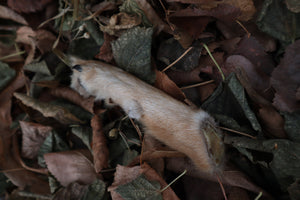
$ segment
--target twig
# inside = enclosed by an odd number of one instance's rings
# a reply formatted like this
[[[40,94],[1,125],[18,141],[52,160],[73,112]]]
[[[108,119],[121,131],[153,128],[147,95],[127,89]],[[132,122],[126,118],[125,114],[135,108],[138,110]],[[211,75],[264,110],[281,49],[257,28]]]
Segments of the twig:
[[[217,173],[216,175],[217,179],[220,186],[225,200],[227,200],[227,198],[225,190],[223,185]]]
[[[192,88],[206,85],[214,82],[214,80],[210,80],[208,81],[207,81],[195,84],[187,86],[181,87],[180,89],[182,90]]]
[[[224,130],[235,133],[248,137],[254,139],[258,139],[256,137],[249,134],[238,131],[224,127],[217,127],[219,128],[223,130]]]
[[[5,56],[1,57],[0,60],[0,61],[10,58],[20,55],[24,54],[26,52],[24,51],[20,51],[22,52],[18,52]]]
[[[184,175],[186,174],[187,170],[183,170],[185,171],[182,173],[170,183],[158,192],[162,193],[163,192],[168,188],[180,178]]]
[[[203,46],[206,50],[211,58],[218,69],[222,77],[223,82],[225,79],[225,77],[220,67],[212,55],[209,49],[206,44],[203,44]]]
[[[260,192],[254,200],[259,200],[262,195],[263,195],[263,192]]]
[[[251,35],[251,34],[246,28],[240,21],[236,20],[236,24],[237,22],[247,34],[248,39]]]
[[[166,67],[166,68],[161,71],[164,72],[173,66],[180,60],[192,49],[193,49],[193,47],[189,47],[183,54],[172,63]]]
[[[25,170],[27,169],[21,168],[16,168],[14,169],[0,170],[0,173],[4,173],[9,172],[20,171]]]

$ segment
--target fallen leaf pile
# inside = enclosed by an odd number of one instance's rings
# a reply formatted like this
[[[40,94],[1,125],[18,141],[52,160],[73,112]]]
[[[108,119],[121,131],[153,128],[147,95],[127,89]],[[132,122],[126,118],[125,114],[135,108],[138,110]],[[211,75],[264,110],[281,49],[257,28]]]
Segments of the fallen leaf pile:
[[[84,200],[161,199],[171,200],[182,199],[299,199],[300,195],[300,1],[286,0],[266,0],[262,1],[242,0],[125,0],[112,1],[44,0],[38,1],[8,0],[0,2],[0,199],[80,199]],[[144,135],[143,124],[126,116],[120,107],[109,107],[91,97],[85,98],[69,87],[71,72],[68,62],[68,54],[84,59],[100,60],[119,67],[192,107],[201,107],[214,117],[223,133],[226,146],[226,162],[219,176],[199,173],[187,157],[165,146],[150,136]]]

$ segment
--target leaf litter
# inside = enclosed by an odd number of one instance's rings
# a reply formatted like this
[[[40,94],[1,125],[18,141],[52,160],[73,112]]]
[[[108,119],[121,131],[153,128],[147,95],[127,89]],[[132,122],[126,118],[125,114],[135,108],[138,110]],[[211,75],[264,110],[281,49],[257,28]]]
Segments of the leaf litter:
[[[0,147],[0,198],[13,196],[62,199],[223,199],[216,176],[199,174],[190,161],[181,154],[165,147],[153,138],[144,137],[144,126],[137,121],[130,121],[119,106],[107,106],[91,97],[83,97],[69,87],[71,72],[70,68],[57,58],[58,52],[74,55],[84,59],[98,59],[117,66],[158,88],[173,97],[191,106],[200,107],[209,112],[217,120],[225,138],[227,158],[221,180],[225,187],[226,196],[232,198],[253,199],[262,194],[261,199],[298,199],[300,190],[299,141],[300,117],[299,113],[300,85],[299,62],[299,4],[292,0],[282,1],[269,0],[261,1],[245,0],[241,1],[173,0],[156,1],[140,0],[127,0],[106,2],[61,0],[57,2],[49,0],[36,1],[9,1],[0,3],[0,17],[3,22],[0,28],[0,70],[1,74],[0,89],[0,126],[1,130]],[[188,173],[174,184],[166,186],[186,169]],[[41,168],[51,173],[42,175],[31,170]],[[206,44],[212,56],[202,47]],[[220,69],[227,79],[222,80]]]

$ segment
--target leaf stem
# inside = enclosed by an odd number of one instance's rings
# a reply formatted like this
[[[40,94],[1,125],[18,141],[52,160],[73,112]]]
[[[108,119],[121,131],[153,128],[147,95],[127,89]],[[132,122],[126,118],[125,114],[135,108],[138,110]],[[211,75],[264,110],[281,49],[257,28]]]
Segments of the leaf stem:
[[[220,67],[212,55],[206,44],[203,44],[203,46],[206,50],[211,58],[218,69],[222,77],[223,82],[225,79],[225,77]]]
[[[163,192],[168,188],[180,178],[184,175],[186,174],[187,170],[185,169],[183,173],[182,173],[170,183],[158,192],[162,193]]]
[[[0,61],[13,57],[24,54],[26,52],[24,51],[20,51],[22,52],[18,52],[5,56],[2,57],[1,56]]]
[[[186,55],[189,51],[193,49],[193,47],[189,47],[183,54],[172,63],[162,70],[162,72],[164,72],[173,66]]]
[[[262,195],[263,195],[263,192],[260,192],[254,200],[259,200]]]

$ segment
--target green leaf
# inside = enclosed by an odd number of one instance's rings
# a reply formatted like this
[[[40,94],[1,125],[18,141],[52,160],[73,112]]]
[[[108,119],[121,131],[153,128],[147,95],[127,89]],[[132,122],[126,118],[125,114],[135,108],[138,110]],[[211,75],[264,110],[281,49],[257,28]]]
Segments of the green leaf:
[[[124,200],[161,200],[163,199],[161,193],[158,191],[160,190],[160,186],[159,182],[155,181],[148,181],[144,175],[142,174],[134,180],[126,184],[118,186],[116,190],[116,192],[120,194]]]
[[[24,69],[29,71],[34,72],[40,73],[45,75],[52,76],[52,75],[45,61],[43,59],[43,61],[35,63],[31,63],[24,66]]]
[[[64,141],[55,131],[51,131],[50,135],[46,138],[44,142],[41,146],[38,153],[38,164],[41,166],[46,168],[47,167],[45,163],[44,157],[43,155],[47,153],[55,152],[66,151],[70,149],[69,147]]]
[[[38,98],[43,89],[43,87],[39,86],[36,84],[35,84],[36,82],[45,81],[50,81],[54,79],[54,77],[52,76],[47,75],[40,73],[36,73],[32,79],[31,83],[30,84],[30,96],[35,97],[33,98]]]
[[[128,30],[120,36],[117,40],[112,42],[112,49],[114,58],[119,67],[130,73],[131,73],[143,80],[149,83],[154,83],[155,79],[155,73],[151,67],[151,51],[152,35],[153,31],[152,28],[144,28],[136,27]]]
[[[205,110],[212,114],[218,120],[223,124],[223,123],[230,128],[235,129],[241,127],[238,131],[244,131],[252,128],[256,131],[261,132],[261,127],[257,120],[256,116],[249,106],[244,89],[234,74],[230,74],[226,79],[215,91],[202,105],[201,107]],[[223,117],[226,116],[226,118]]]
[[[300,37],[300,13],[294,13],[289,10],[288,9],[284,0],[265,0],[262,8],[257,19],[257,24],[260,29],[270,35],[278,39],[285,44],[291,43],[291,42]]]
[[[122,165],[126,165],[125,166],[131,163],[132,160],[140,154],[137,152],[138,151],[126,149],[123,154],[123,160]]]
[[[300,132],[299,134],[300,126],[300,115],[299,111],[297,114],[296,112],[292,113],[286,113],[288,112],[284,113],[283,113],[285,120],[284,128],[290,140],[294,141],[295,142],[300,142]]]
[[[269,158],[262,158],[266,160],[260,160],[260,162],[255,162],[254,164],[258,163],[264,165],[265,167],[267,162],[269,167],[273,173],[276,177],[283,190],[286,191],[287,187],[295,181],[295,179],[300,178],[300,157],[297,155],[300,155],[300,147],[299,143],[292,142],[288,140],[281,139],[263,140],[254,140],[243,137],[232,137],[228,136],[230,137],[226,137],[225,143],[230,144],[237,148],[242,148],[248,153],[243,153],[243,151],[239,151],[253,161],[255,160],[251,157],[257,153],[257,151],[261,153],[269,153],[273,154],[273,158],[269,162],[267,159]]]
[[[136,2],[136,0],[125,0],[121,6],[120,7],[120,11],[122,12],[126,12],[126,13],[139,16],[142,20],[143,25],[147,27],[153,26],[152,25],[148,19],[143,11],[144,10],[141,10]]]
[[[88,186],[88,188],[84,195],[81,199],[82,200],[96,200],[94,199],[100,200],[104,199],[105,194],[106,190],[106,186],[104,182],[98,179],[95,182]]]
[[[0,91],[5,88],[8,83],[14,78],[16,74],[15,70],[9,67],[9,65],[0,61]]]
[[[74,134],[82,140],[82,141],[88,148],[91,152],[92,154],[92,149],[90,145],[92,142],[92,129],[90,127],[86,127],[81,126],[77,127],[73,127],[71,130],[73,134]]]

